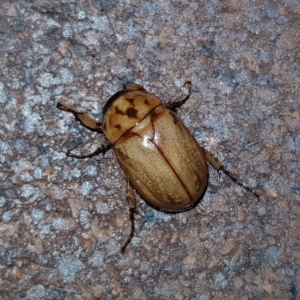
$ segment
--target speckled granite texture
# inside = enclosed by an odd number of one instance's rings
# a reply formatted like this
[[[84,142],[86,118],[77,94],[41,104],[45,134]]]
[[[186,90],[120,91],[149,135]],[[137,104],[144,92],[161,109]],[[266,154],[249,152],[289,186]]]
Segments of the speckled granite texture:
[[[15,1],[1,0],[0,12],[0,217],[0,299],[69,299],[186,299],[201,300],[300,299],[300,171],[299,161],[300,137],[300,10],[299,1],[238,1],[150,1],[61,0]],[[81,127],[71,115],[58,110],[56,106],[57,101],[86,112],[100,121],[103,104],[128,81],[139,83],[165,101],[181,99],[186,91],[182,86],[187,79],[193,82],[193,93],[190,100],[177,112],[199,143],[219,158],[226,168],[261,195],[260,201],[211,168],[208,189],[199,205],[188,212],[172,215],[159,212],[140,201],[138,206],[144,217],[137,216],[136,235],[123,256],[119,250],[128,237],[130,226],[125,198],[125,177],[118,165],[113,151],[88,160],[67,159],[65,152],[72,147],[87,154],[103,143],[104,138]]]

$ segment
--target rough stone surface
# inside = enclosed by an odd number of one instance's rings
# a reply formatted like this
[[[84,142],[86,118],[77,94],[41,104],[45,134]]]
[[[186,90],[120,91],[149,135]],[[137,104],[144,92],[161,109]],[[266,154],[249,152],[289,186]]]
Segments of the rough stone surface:
[[[213,1],[69,0],[3,1],[0,9],[0,299],[86,299],[195,299],[199,300],[222,299],[300,299],[300,168],[299,164],[300,150],[300,9],[298,1]],[[56,109],[57,102],[85,111],[99,120],[105,101],[126,82],[134,81],[165,100],[181,100],[186,90],[182,85],[187,79],[193,82],[192,98],[177,112],[200,143],[218,157],[231,172],[261,195],[260,201],[211,168],[209,185],[203,199],[196,208],[187,212],[173,215],[158,212],[140,201],[138,206],[144,217],[136,216],[136,235],[123,256],[119,251],[130,231],[125,193],[125,177],[112,151],[89,160],[68,159],[64,153],[72,147],[87,154],[103,143],[104,138],[81,127],[72,116]]]

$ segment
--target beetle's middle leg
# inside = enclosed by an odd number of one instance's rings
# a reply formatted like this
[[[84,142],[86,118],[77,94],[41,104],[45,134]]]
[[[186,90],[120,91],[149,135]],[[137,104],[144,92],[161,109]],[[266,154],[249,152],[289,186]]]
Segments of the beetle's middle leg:
[[[231,174],[230,172],[226,170],[220,161],[216,158],[209,152],[203,148],[206,160],[215,168],[218,172],[221,171],[224,173],[234,182],[245,189],[246,190],[250,192],[259,200],[259,195],[255,192],[249,187],[245,185]]]
[[[129,214],[131,225],[131,230],[129,238],[127,240],[121,249],[121,252],[124,253],[126,249],[126,248],[131,241],[132,237],[133,239],[135,229],[134,222],[135,221],[134,214],[137,213],[138,213],[136,209],[136,200],[134,194],[133,188],[129,180],[127,180],[127,192],[126,196],[128,203],[129,207],[129,211],[130,215]]]
[[[183,100],[179,101],[170,101],[165,104],[166,107],[170,109],[174,110],[184,104],[189,98],[191,94],[191,81],[186,81],[188,82],[185,82],[183,86],[188,85],[188,94]]]
[[[74,149],[69,149],[66,154],[67,156],[76,158],[80,159],[91,158],[100,154],[100,153],[105,154],[110,148],[111,150],[111,144],[110,146],[109,142],[105,142],[104,144],[99,147],[93,152],[89,154],[85,155],[77,155],[70,152]]]

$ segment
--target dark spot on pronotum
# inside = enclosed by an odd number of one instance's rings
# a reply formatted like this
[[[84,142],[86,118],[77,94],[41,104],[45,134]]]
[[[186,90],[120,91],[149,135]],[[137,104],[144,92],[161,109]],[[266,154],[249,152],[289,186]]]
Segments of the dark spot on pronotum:
[[[121,125],[119,124],[115,125],[114,127],[120,130],[121,129]]]
[[[115,109],[116,107],[116,112],[114,113],[124,115],[124,112],[121,110],[116,106]]]
[[[149,105],[150,104],[147,98],[144,99],[144,104]]]
[[[137,110],[134,108],[131,107],[126,110],[126,114],[127,114],[129,118],[137,118]]]
[[[134,97],[128,98],[130,97],[125,97],[127,101],[131,104],[133,104],[134,100]]]

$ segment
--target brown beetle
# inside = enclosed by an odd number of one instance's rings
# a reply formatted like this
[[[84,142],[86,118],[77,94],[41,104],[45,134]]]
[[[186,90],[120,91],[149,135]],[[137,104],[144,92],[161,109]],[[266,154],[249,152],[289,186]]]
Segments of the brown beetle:
[[[149,93],[141,86],[137,84],[126,84],[123,89],[115,94],[108,100],[103,109],[103,122],[100,124],[85,114],[76,111],[58,103],[57,107],[61,110],[73,113],[76,119],[84,126],[90,129],[104,134],[108,141],[91,154],[82,156],[76,155],[68,151],[66,155],[77,158],[90,158],[101,153],[104,153],[112,147],[115,151],[118,161],[128,177],[127,199],[129,204],[131,226],[131,232],[130,236],[122,248],[123,253],[134,235],[134,213],[136,213],[136,202],[133,190],[133,186],[144,200],[157,209],[164,212],[181,212],[191,209],[198,201],[207,186],[207,161],[215,168],[222,171],[238,184],[259,198],[258,194],[232,176],[214,156],[200,146],[176,114],[175,110],[187,101],[191,94],[191,82],[186,82],[189,88],[189,93],[182,101],[164,103],[153,94]]]

